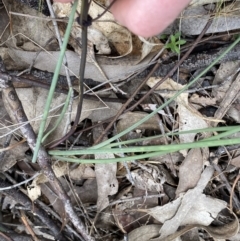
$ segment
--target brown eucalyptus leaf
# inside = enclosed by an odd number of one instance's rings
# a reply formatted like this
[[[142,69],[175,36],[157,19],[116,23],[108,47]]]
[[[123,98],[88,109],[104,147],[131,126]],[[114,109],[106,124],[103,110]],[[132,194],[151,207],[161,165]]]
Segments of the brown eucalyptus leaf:
[[[128,234],[128,240],[131,241],[148,241],[158,235],[159,235],[159,231],[161,227],[161,225],[154,224],[152,225],[145,225],[138,228],[132,231]]]
[[[98,193],[98,198],[97,205],[98,211],[100,211],[107,207],[109,204],[109,195],[113,195],[117,193],[118,189],[118,182],[116,178],[116,163],[112,163],[106,164],[102,163],[104,164],[96,164],[95,167],[96,176],[98,188],[97,187]],[[98,159],[103,159],[114,158],[114,154],[95,154],[95,158]]]
[[[148,213],[162,223],[164,223],[160,231],[161,236],[160,236],[162,240],[168,236],[174,234],[180,226],[184,225],[188,225],[197,224],[207,226],[211,224],[217,216],[220,211],[226,207],[226,202],[208,197],[202,194],[203,190],[211,178],[213,174],[213,167],[207,167],[203,172],[200,179],[197,184],[196,187],[188,191],[182,196],[172,202],[165,205],[161,207],[155,207],[148,210]]]
[[[122,104],[121,103],[107,102],[100,102],[98,108],[91,113],[88,118],[92,120],[92,122],[97,122],[105,120],[112,117],[116,115],[119,110],[122,106]],[[114,94],[112,94],[108,97],[112,98],[116,98],[116,95]]]
[[[149,115],[143,112],[128,112],[122,115],[121,115],[120,119],[117,125],[117,129],[118,133],[119,133],[131,126],[142,119],[143,118]],[[159,130],[159,126],[157,117],[155,116],[153,116],[145,122],[137,127],[137,129],[144,130],[146,129],[151,130]],[[128,136],[126,135],[121,138],[125,138]]]
[[[21,47],[22,43],[27,42],[34,42],[36,46],[39,45],[44,48],[49,50],[53,50],[50,46],[45,44],[52,38],[56,42],[55,38],[55,34],[47,27],[47,21],[45,20],[46,16],[39,11],[35,10],[20,2],[12,0],[7,1],[7,7],[8,11],[16,12],[21,13],[27,16],[18,16],[11,13],[11,38],[5,43],[9,46],[13,45],[12,44],[12,35],[16,41],[15,46],[16,44],[17,48]],[[36,16],[39,18],[29,17],[31,16]]]
[[[184,226],[179,228],[177,232],[168,236],[163,239],[159,237],[160,238],[153,239],[153,241],[173,241],[177,238],[191,230],[195,228],[202,229],[206,230],[210,235],[211,236],[216,239],[223,240],[227,239],[232,240],[231,237],[234,237],[239,231],[239,226],[238,219],[234,213],[233,212],[234,220],[227,224],[225,224],[221,226],[217,226],[211,225],[206,227],[206,226],[199,225],[197,224]],[[235,240],[238,241],[238,240],[239,239]]]
[[[230,164],[236,166],[236,167],[240,167],[240,156],[238,156],[236,157],[232,159],[231,158]]]
[[[194,148],[196,149],[191,149],[188,153],[185,159],[181,165],[179,171],[179,183],[176,191],[176,195],[179,196],[179,194],[195,187],[199,180],[200,179],[203,167],[203,158],[202,153],[200,148]]]
[[[22,160],[26,158],[25,153],[29,148],[28,144],[25,142],[21,143],[13,139],[10,143],[9,149],[6,151],[1,162],[0,171],[3,172],[4,172],[10,169],[11,167],[15,165],[17,161]],[[0,154],[1,152],[2,147],[0,145]]]
[[[16,90],[20,100],[21,100],[24,110],[35,132],[37,133],[39,129],[41,117],[43,112],[48,94],[48,90],[36,87],[37,88],[17,88]],[[55,93],[51,106],[51,111],[49,112],[49,116],[47,120],[46,127],[46,133],[51,130],[55,125],[59,115],[61,113],[62,107],[66,100],[66,95],[62,94]],[[47,138],[44,143],[48,143],[54,140],[60,139],[63,135],[63,131],[67,122],[69,117],[65,114],[61,122],[57,127]],[[80,122],[89,116],[92,111],[98,107],[99,102],[90,100],[84,100],[83,103],[82,112]],[[74,121],[75,117],[76,110],[78,105],[78,100],[73,101],[72,111],[71,120]]]
[[[219,84],[221,85],[217,88],[213,88],[212,91],[212,95],[215,99],[217,103],[220,103],[223,99],[226,93],[234,79],[236,71],[237,71],[240,65],[240,61],[232,61],[230,62],[222,63],[219,68],[215,76],[213,81],[213,85],[217,85]],[[227,79],[229,81],[224,81]]]
[[[152,57],[150,56],[142,61],[138,64],[136,64],[136,58],[132,58],[127,56],[120,59],[115,60],[98,57],[96,59],[103,72],[105,73],[109,80],[115,81],[124,79],[130,76],[144,67],[148,64]],[[56,51],[51,51],[47,52],[41,52],[38,56],[34,67],[38,69],[47,71],[54,72],[56,65],[60,52]],[[20,50],[13,49],[9,49],[9,54],[11,58],[15,60],[15,67],[19,66],[20,63],[22,68],[24,63],[26,69],[31,65],[36,56],[36,52],[28,52]],[[105,82],[107,77],[104,77],[100,71],[98,66],[91,62],[87,62],[85,70],[85,78],[89,78],[101,82]],[[68,63],[68,67],[71,75],[78,76],[79,73],[80,59],[78,55],[72,51],[67,51],[65,52]],[[61,75],[65,75],[65,70],[63,65],[60,72]]]

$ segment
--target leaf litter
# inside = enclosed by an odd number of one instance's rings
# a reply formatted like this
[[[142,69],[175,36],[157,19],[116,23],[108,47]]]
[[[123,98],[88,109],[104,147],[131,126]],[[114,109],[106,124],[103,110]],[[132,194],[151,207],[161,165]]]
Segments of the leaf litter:
[[[107,153],[82,156],[75,155],[73,158],[101,159],[112,159],[119,157],[134,156],[135,160],[130,162],[103,164],[73,164],[52,159],[51,168],[58,179],[77,215],[83,219],[87,233],[97,240],[124,240],[125,236],[129,241],[166,240],[207,240],[239,240],[239,234],[239,183],[233,184],[238,175],[239,161],[239,145],[214,148],[197,148],[141,159],[134,152],[113,154]],[[54,149],[83,149],[93,145],[111,120],[121,109],[128,98],[132,98],[134,104],[162,78],[150,78],[147,83],[133,98],[131,96],[143,78],[136,75],[150,64],[152,59],[164,46],[157,37],[146,39],[135,36],[122,26],[116,23],[111,13],[107,12],[99,22],[94,22],[89,29],[88,50],[85,78],[97,81],[94,86],[85,81],[88,98],[84,98],[83,110],[76,133],[65,143],[60,144]],[[32,181],[26,181],[37,172],[41,171],[39,165],[31,162],[31,151],[21,132],[21,127],[4,94],[1,98],[0,121],[0,146],[1,174],[2,224],[6,235],[14,241],[24,236],[26,240],[80,240],[81,233],[69,224],[74,222],[72,217],[67,215],[65,206],[58,195],[58,187],[51,184],[47,175],[41,174]],[[226,62],[208,72],[193,88],[179,95],[175,101],[144,123],[122,137],[119,141],[139,139],[132,144],[123,144],[119,143],[119,147],[138,146],[142,147],[147,146],[194,142],[210,135],[205,133],[190,133],[173,136],[163,136],[148,140],[143,138],[168,133],[173,130],[186,131],[214,126],[235,125],[239,124],[239,62]],[[44,20],[45,15],[17,1],[4,0],[0,18],[0,55],[3,61],[5,70],[1,67],[1,72],[21,71],[29,68],[34,60],[34,69],[53,72],[60,52],[51,23]],[[129,128],[174,95],[178,90],[182,89],[195,73],[184,71],[180,68],[177,83],[174,77],[165,81],[150,95],[134,109],[122,114],[105,136],[106,140]],[[21,101],[28,120],[37,134],[48,91],[35,84],[33,87],[16,88],[17,94]],[[200,33],[208,19],[207,7],[193,1],[182,16],[181,23],[182,36],[192,40]],[[81,26],[75,21],[69,42],[70,46],[66,53],[70,75],[77,78],[81,52]],[[238,2],[232,4],[226,2],[219,13],[219,19],[215,21],[209,29],[210,34],[235,30],[239,17],[234,15]],[[71,125],[75,118],[78,99],[74,98],[70,111],[42,145],[47,145],[63,137],[67,122]],[[47,124],[46,132],[52,129],[66,99],[66,94],[56,92]],[[103,12],[105,1],[92,1],[89,13],[93,19]],[[55,15],[60,18],[69,16],[71,5],[54,3]],[[219,47],[218,43],[207,42],[205,48],[199,46],[193,54]],[[30,204],[48,212],[49,219],[45,219],[37,212],[37,218]],[[170,51],[164,51],[162,60],[168,58],[168,62],[172,60]],[[25,180],[26,184],[4,191],[7,186],[16,185]],[[59,23],[60,33],[64,34],[67,23]],[[232,41],[227,35],[218,38],[222,41]],[[195,24],[196,16],[201,16],[201,22]],[[234,195],[233,210],[230,203]],[[177,19],[172,26],[179,26]],[[28,222],[22,222],[25,214]],[[60,74],[65,75],[64,67]],[[78,92],[78,85],[73,86]],[[20,16],[14,13],[26,14]],[[232,14],[224,15],[227,11]]]

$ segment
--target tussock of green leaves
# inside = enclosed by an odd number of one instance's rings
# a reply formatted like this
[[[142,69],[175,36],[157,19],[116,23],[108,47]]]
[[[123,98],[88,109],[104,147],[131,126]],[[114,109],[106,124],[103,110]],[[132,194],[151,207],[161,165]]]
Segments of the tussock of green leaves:
[[[104,163],[124,161],[129,161],[138,159],[142,159],[174,152],[184,149],[204,147],[214,147],[224,145],[240,144],[240,138],[230,139],[223,139],[232,134],[240,131],[240,127],[236,126],[230,127],[224,127],[201,129],[178,133],[178,132],[166,134],[170,136],[190,133],[219,132],[218,135],[192,143],[174,144],[162,146],[150,146],[132,147],[116,148],[117,145],[125,146],[130,144],[157,137],[150,137],[146,138],[114,143],[117,140],[146,121],[172,102],[176,98],[193,84],[203,75],[208,71],[229,51],[237,44],[240,42],[240,37],[238,37],[232,45],[221,54],[215,61],[199,74],[196,78],[183,88],[171,98],[158,108],[142,119],[127,129],[113,137],[97,145],[85,150],[71,151],[49,151],[49,154],[54,156],[58,160],[80,163]],[[37,143],[32,161],[35,162],[37,158],[37,154],[42,141],[45,124],[48,114],[56,83],[62,63],[67,44],[77,5],[77,1],[75,1],[69,21],[61,51],[54,75],[51,88],[50,89],[38,136]],[[75,156],[80,156],[84,154],[95,154],[97,153],[115,153],[116,155],[119,153],[129,153],[131,154],[123,158],[118,157],[109,159],[81,159]],[[171,42],[164,46],[174,52],[179,53],[179,46],[186,43],[186,41],[180,38],[180,33],[170,36]]]

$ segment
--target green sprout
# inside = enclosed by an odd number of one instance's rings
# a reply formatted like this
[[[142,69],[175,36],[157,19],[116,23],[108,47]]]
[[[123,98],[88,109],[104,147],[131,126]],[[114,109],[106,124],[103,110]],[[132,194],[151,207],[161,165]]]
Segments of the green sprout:
[[[173,52],[179,54],[180,52],[180,46],[185,44],[186,42],[186,40],[181,39],[180,36],[180,32],[175,33],[177,34],[171,35],[170,36],[170,41],[169,43],[165,45],[165,48],[169,49]]]

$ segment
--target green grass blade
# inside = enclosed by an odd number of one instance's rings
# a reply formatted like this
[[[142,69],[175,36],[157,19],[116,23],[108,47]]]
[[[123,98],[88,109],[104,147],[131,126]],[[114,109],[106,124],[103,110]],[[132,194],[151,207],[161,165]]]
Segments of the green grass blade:
[[[229,126],[226,126],[222,127],[216,127],[197,129],[192,130],[177,132],[179,131],[167,133],[159,135],[149,137],[134,139],[123,141],[117,143],[113,143],[105,146],[107,148],[109,148],[120,145],[126,145],[144,141],[151,140],[163,137],[163,136],[167,137],[168,136],[175,136],[185,134],[197,133],[212,132],[222,132],[226,133],[226,131],[230,131],[234,133],[240,131],[240,129],[239,127]],[[221,133],[217,135],[215,139],[220,139],[219,135],[224,133]],[[204,139],[200,141],[204,141],[209,139]]]
[[[63,151],[55,150],[49,151],[49,154],[54,155],[60,156],[61,155],[65,156],[82,155],[91,154],[108,153],[106,154],[113,153],[133,153],[146,152],[167,151],[171,152],[173,151],[187,149],[191,148],[210,147],[225,145],[229,145],[238,144],[240,143],[240,138],[232,138],[234,139],[216,140],[207,142],[207,141],[203,142],[201,141],[189,143],[174,144],[168,145],[143,146],[132,147],[122,148],[103,148],[95,150],[86,149],[82,150],[73,150]]]
[[[206,143],[204,142],[186,143],[174,145],[158,146],[154,146],[155,148],[158,147],[158,150],[153,152],[137,155],[129,156],[121,158],[99,159],[82,159],[72,158],[60,156],[61,152],[55,151],[50,151],[50,153],[54,154],[54,158],[58,159],[59,160],[72,162],[79,163],[108,163],[115,162],[130,161],[138,159],[142,159],[160,155],[162,155],[174,152],[185,149],[194,148],[199,148],[208,146],[209,147],[213,147],[225,145],[230,145],[239,144],[240,142],[240,138],[234,138],[236,139],[220,140],[213,141]],[[121,148],[117,149],[116,147],[117,150],[113,149],[105,149],[95,150],[92,152],[101,153],[121,153],[130,152],[130,149],[131,148]],[[145,147],[146,149],[151,150],[154,148],[152,147]],[[138,152],[136,147],[132,149],[131,150],[135,150],[135,152]],[[67,153],[74,153],[74,151],[67,151]],[[78,152],[83,152],[87,150],[82,150]]]
[[[68,41],[70,34],[71,28],[73,23],[78,1],[76,0],[75,1],[72,8],[71,13],[64,38],[62,47],[60,53],[59,57],[54,74],[49,92],[46,103],[44,111],[42,120],[40,126],[36,144],[32,160],[32,162],[36,162],[38,153],[41,143],[48,115],[53,96],[57,82],[60,71],[62,64]]]
[[[198,75],[188,84],[183,88],[176,93],[173,97],[169,99],[162,105],[141,120],[136,123],[130,127],[120,133],[109,139],[95,146],[90,148],[91,149],[98,149],[103,147],[116,140],[122,136],[135,129],[140,125],[149,119],[153,116],[159,111],[161,110],[168,105],[176,98],[182,93],[186,90],[193,84],[201,77],[211,69],[214,65],[218,63],[221,58],[232,49],[240,42],[240,36],[224,51],[223,52],[223,53],[205,69]]]
[[[41,142],[43,143],[48,136],[55,130],[62,120],[67,110],[67,108],[69,104],[71,98],[72,92],[73,94],[73,89],[71,89],[73,88],[69,89],[67,97],[63,108],[60,115],[57,120],[53,128],[43,137]]]
[[[221,133],[218,135],[207,138],[203,140],[200,141],[208,141],[217,140],[224,137],[226,138],[226,137],[236,133],[240,131],[240,127],[239,126],[235,128],[234,128],[223,133]]]

